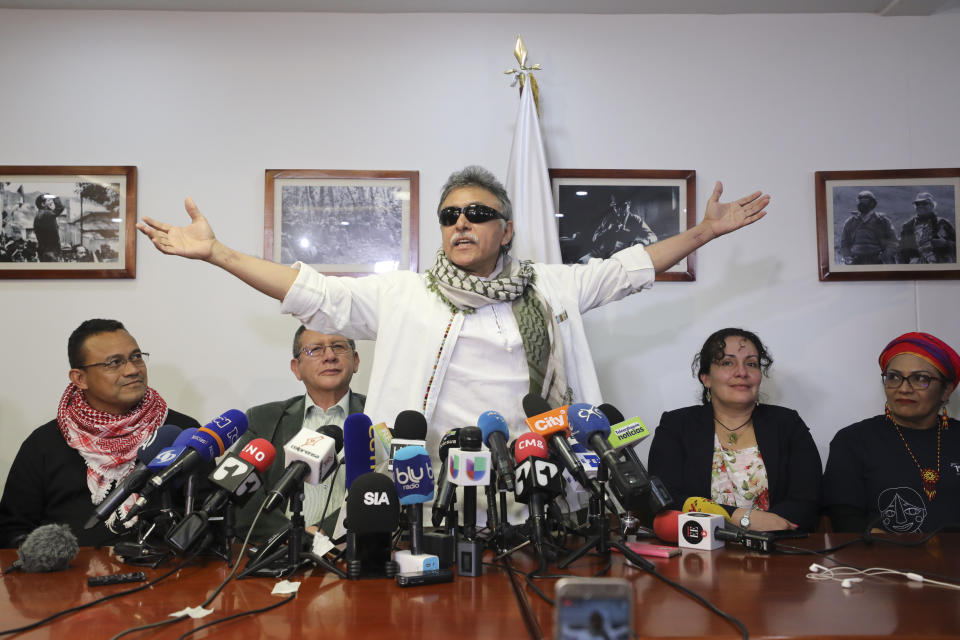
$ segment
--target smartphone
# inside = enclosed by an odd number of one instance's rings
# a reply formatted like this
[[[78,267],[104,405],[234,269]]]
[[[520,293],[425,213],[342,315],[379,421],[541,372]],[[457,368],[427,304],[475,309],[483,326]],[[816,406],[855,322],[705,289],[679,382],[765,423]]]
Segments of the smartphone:
[[[564,578],[557,581],[555,599],[554,640],[578,640],[582,638],[608,638],[612,640],[630,640],[633,636],[633,591],[631,583],[622,578]]]

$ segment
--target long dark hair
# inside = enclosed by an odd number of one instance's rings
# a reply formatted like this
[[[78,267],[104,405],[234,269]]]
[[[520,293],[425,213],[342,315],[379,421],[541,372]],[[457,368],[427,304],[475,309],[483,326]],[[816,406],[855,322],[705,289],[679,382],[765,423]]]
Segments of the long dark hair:
[[[713,363],[718,363],[724,358],[725,342],[728,337],[739,337],[750,341],[757,350],[763,375],[767,377],[769,369],[773,362],[772,356],[757,335],[752,332],[739,328],[728,327],[717,331],[710,335],[704,343],[699,353],[694,356],[691,367],[694,376],[702,385],[701,401],[704,405],[709,404],[708,390],[703,384],[701,376],[709,373],[710,368]]]

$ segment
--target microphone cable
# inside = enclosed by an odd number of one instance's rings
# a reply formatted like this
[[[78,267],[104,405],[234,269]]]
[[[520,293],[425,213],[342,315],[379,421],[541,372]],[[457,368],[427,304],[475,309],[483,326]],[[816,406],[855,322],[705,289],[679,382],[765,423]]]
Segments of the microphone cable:
[[[254,517],[239,551],[231,573],[226,577],[202,603],[195,608],[202,609],[208,606],[220,593],[223,589],[234,577],[239,569],[251,536],[266,504],[265,498]],[[160,621],[126,629],[113,636],[110,640],[117,640],[122,637],[138,631],[158,628],[181,621],[190,617],[187,613],[166,619]],[[196,552],[187,559],[191,561],[205,545],[200,544]]]
[[[297,593],[295,592],[282,600],[269,606],[258,609],[245,611],[222,618],[213,621],[197,627],[179,636],[178,640],[182,640],[195,633],[221,623],[236,619],[245,616],[263,613],[289,603],[295,599]]]
[[[832,556],[832,554],[849,546],[859,543],[867,544],[880,543],[903,547],[917,547],[925,544],[944,530],[953,530],[959,525],[948,523],[941,526],[915,540],[907,541],[875,536],[871,531],[880,521],[881,517],[877,516],[869,522],[859,537],[829,548],[818,550],[812,550],[786,545],[778,545],[777,550],[784,554],[791,555],[815,555],[831,561],[842,567],[847,567],[854,570],[864,572],[870,570],[847,563]],[[950,576],[929,572],[920,573],[890,569],[888,571],[901,574],[914,581],[936,584],[940,581],[948,581],[949,585],[939,584],[953,589],[958,580],[958,576]],[[816,573],[815,569],[810,571]]]
[[[153,586],[182,569],[195,557],[197,552],[186,558],[179,564],[166,573],[153,580],[142,585],[104,596],[87,603],[63,610],[40,620],[18,628],[4,630],[0,630],[0,636],[24,632],[39,627],[60,617],[86,609],[103,602],[126,595],[138,592]]]

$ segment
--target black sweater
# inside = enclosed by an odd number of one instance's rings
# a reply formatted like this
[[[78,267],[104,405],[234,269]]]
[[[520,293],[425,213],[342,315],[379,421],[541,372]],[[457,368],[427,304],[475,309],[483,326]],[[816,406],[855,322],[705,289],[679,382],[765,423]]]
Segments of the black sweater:
[[[93,513],[94,508],[86,480],[87,467],[81,454],[66,443],[54,419],[33,431],[22,444],[11,466],[0,502],[0,548],[16,547],[26,535],[40,525],[52,523],[68,523],[81,546],[102,545],[115,536],[101,523],[87,531],[83,526]],[[169,409],[165,422],[182,428],[199,427],[199,423],[193,418]]]

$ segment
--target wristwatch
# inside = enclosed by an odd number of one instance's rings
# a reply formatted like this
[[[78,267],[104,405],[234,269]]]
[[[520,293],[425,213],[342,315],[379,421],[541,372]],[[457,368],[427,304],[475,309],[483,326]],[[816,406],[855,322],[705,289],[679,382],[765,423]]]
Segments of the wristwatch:
[[[747,508],[740,520],[740,526],[748,530],[750,526],[750,514],[754,507],[752,502]]]

